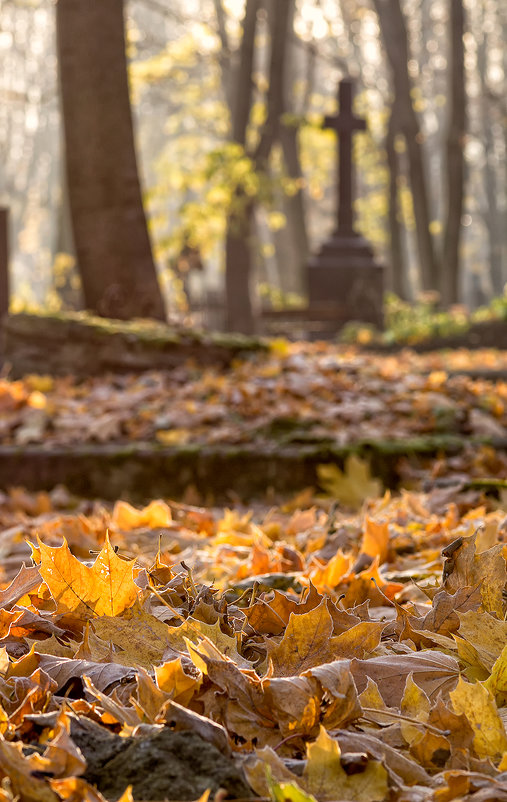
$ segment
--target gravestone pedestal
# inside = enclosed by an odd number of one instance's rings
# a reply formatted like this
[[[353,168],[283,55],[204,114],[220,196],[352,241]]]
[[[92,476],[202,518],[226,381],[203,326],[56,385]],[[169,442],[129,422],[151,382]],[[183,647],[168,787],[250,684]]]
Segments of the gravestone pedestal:
[[[342,327],[347,321],[356,320],[383,328],[383,318],[384,268],[376,262],[373,252],[367,240],[357,233],[342,234],[336,231],[332,237],[321,246],[320,251],[308,261],[307,277],[310,308],[322,309],[328,306],[330,311],[335,331]]]

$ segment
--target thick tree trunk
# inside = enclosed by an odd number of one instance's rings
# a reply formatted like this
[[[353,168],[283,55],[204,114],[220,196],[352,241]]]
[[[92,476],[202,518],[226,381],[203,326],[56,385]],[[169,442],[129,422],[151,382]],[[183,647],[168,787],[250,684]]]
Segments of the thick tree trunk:
[[[463,203],[465,169],[464,158],[464,142],[466,123],[466,101],[463,34],[465,26],[465,13],[462,0],[449,0],[450,6],[449,96],[448,101],[449,115],[447,141],[446,186],[446,222],[445,227],[440,291],[442,304],[447,305],[457,303],[459,294],[461,222]]]
[[[484,25],[485,21],[482,17],[482,38],[477,49],[477,72],[481,81],[480,105],[482,125],[481,137],[484,147],[484,169],[483,173],[486,204],[483,217],[488,233],[488,243],[491,286],[495,295],[502,295],[505,282],[505,273],[503,267],[502,253],[504,240],[504,232],[502,226],[501,211],[498,204],[499,196],[499,179],[495,152],[495,138],[492,132],[493,120],[497,121],[501,114],[493,105],[487,79],[487,66],[488,36]]]
[[[9,213],[7,208],[0,207],[0,323],[8,313],[9,307],[9,256],[8,229]],[[0,363],[1,361],[1,353],[0,355]]]
[[[86,307],[102,315],[126,319],[137,315],[164,320],[165,311],[151,250],[142,200],[136,160],[128,83],[124,33],[123,0],[58,0],[57,5],[57,40],[66,148],[67,177],[76,251]]]
[[[438,264],[430,228],[431,217],[428,186],[422,148],[423,137],[416,113],[413,107],[411,94],[412,88],[407,66],[409,58],[407,33],[405,21],[399,0],[374,0],[382,36],[392,71],[392,77],[396,101],[399,105],[399,123],[406,142],[410,181],[416,229],[416,237],[420,268],[421,285],[424,290],[435,290],[440,286]]]
[[[304,283],[305,268],[309,254],[309,245],[306,218],[305,200],[303,189],[304,176],[299,156],[298,131],[296,127],[282,124],[280,132],[280,140],[283,151],[284,161],[288,175],[300,185],[295,195],[285,195],[284,204],[288,231],[295,246],[296,260],[285,272],[285,291],[301,293],[305,290]]]
[[[291,265],[287,266],[283,272],[285,278],[283,290],[300,294],[306,289],[304,285],[305,269],[309,254],[309,247],[304,192],[304,177],[300,159],[299,140],[299,128],[290,122],[285,122],[282,116],[279,129],[279,137],[286,169],[288,176],[299,185],[294,195],[285,195],[284,202],[284,209],[287,220],[287,232],[293,244],[292,250],[295,256]],[[292,110],[293,65],[296,57],[295,48],[290,41],[289,33],[293,28],[295,9],[295,0],[291,0],[287,10],[288,16],[285,23],[286,35],[289,39],[286,45],[283,112]]]
[[[225,264],[226,317],[225,324],[227,330],[253,333],[255,326],[251,296],[250,280],[252,263],[251,241],[253,220],[253,212],[249,204],[245,207],[242,190],[238,188],[227,226]],[[243,34],[240,50],[240,59],[235,84],[235,98],[232,121],[232,139],[245,148],[247,127],[252,103],[255,38],[259,0],[247,0],[243,25]]]
[[[386,155],[389,173],[388,212],[390,243],[390,260],[387,272],[387,280],[388,288],[400,298],[406,298],[405,286],[408,278],[405,264],[398,192],[399,164],[399,158],[396,151],[395,142],[398,129],[396,114],[396,106],[393,105],[389,121],[386,139]]]

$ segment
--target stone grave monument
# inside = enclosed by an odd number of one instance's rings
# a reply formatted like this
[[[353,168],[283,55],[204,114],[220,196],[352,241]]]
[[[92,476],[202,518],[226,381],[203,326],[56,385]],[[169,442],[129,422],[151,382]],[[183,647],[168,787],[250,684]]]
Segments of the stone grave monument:
[[[309,297],[309,317],[313,320],[318,316],[327,322],[326,329],[336,331],[348,321],[355,320],[383,327],[383,313],[384,269],[376,261],[370,244],[354,227],[354,205],[355,193],[352,151],[352,137],[354,132],[366,130],[366,122],[353,114],[353,82],[347,78],[340,82],[338,92],[339,114],[325,117],[323,127],[332,129],[338,133],[337,174],[337,214],[336,227],[329,239],[324,242],[317,254],[309,260],[307,270],[307,282]]]

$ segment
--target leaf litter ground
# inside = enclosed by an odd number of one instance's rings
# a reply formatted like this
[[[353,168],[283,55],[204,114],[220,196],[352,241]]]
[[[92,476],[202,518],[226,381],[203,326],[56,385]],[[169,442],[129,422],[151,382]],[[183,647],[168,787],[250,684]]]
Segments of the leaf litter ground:
[[[219,799],[259,796],[275,800],[507,800],[507,715],[506,520],[502,505],[474,491],[461,492],[454,488],[369,499],[355,512],[308,491],[279,507],[223,511],[158,500],[139,510],[121,501],[112,506],[72,500],[62,489],[33,496],[15,489],[1,499],[0,514],[4,588],[0,593],[0,766],[2,799],[55,800],[136,799],[193,799],[210,789]]]
[[[236,361],[229,370],[203,369],[194,364],[180,367],[170,372],[150,371],[139,374],[112,375],[84,380],[32,375],[16,381],[0,378],[0,443],[10,445],[44,444],[71,447],[79,443],[154,442],[165,445],[272,443],[330,442],[340,446],[366,439],[395,439],[444,433],[468,437],[506,439],[507,429],[507,353],[492,350],[447,352],[418,355],[410,351],[388,356],[360,352],[355,348],[322,344],[289,344],[284,341],[274,341],[268,354],[257,354],[244,361]]]
[[[490,465],[498,476],[505,469],[501,457],[487,447],[459,465],[441,461],[433,474],[460,472],[461,480],[423,493],[412,489],[395,496],[385,494],[360,460],[350,461],[345,472],[327,469],[321,478],[326,498],[309,489],[284,504],[225,510],[157,499],[142,507],[75,500],[60,487],[50,494],[12,489],[0,497],[0,779],[0,800],[140,800],[229,798],[303,802],[341,800],[410,802],[507,799],[507,598],[507,520],[501,488],[497,500],[465,484],[462,476]],[[355,353],[356,367],[337,372],[349,387],[349,405],[362,396],[390,398],[399,390],[412,410],[429,409],[434,422],[436,398],[451,397],[460,421],[470,420],[471,409],[503,427],[505,385],[461,376],[453,390],[451,371],[474,365],[461,354],[427,357],[409,372],[408,357],[378,359]],[[130,382],[147,382],[147,376],[115,378],[80,385],[36,377],[2,384],[7,439],[25,425],[27,411],[55,409],[61,395],[72,401],[76,421],[121,382],[118,399],[128,405]],[[285,374],[281,396],[302,397],[286,390],[297,358],[301,374],[326,364],[332,351],[284,347],[264,362],[265,378]],[[195,381],[212,384],[212,396],[221,393],[218,374],[208,373]],[[172,398],[158,387],[158,405],[172,411]],[[486,360],[493,369],[503,370],[502,357],[491,351]],[[335,385],[325,403],[345,403]],[[22,419],[12,428],[12,398]],[[306,397],[324,398],[318,382]],[[151,407],[145,417],[155,437]],[[335,382],[336,366],[329,366],[330,383]],[[246,386],[257,386],[252,369]],[[391,395],[382,394],[387,374]],[[237,380],[223,379],[230,392]],[[266,387],[256,403],[266,403]],[[406,415],[416,425],[416,412]]]

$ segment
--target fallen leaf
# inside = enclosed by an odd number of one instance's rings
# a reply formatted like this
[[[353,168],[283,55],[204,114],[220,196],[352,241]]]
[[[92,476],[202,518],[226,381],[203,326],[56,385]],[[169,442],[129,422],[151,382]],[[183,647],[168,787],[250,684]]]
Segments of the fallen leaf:
[[[84,619],[104,615],[115,616],[121,613],[135,602],[138,594],[138,589],[134,582],[133,573],[133,561],[126,561],[118,557],[106,536],[105,544],[91,567],[85,565],[72,555],[66,542],[55,548],[47,546],[40,541],[38,542],[41,558],[40,573],[59,609],[68,612],[73,612]]]
[[[467,683],[460,677],[457,687],[449,693],[454,711],[458,714],[464,714],[468,720],[474,732],[474,748],[478,756],[482,758],[488,757],[493,759],[501,757],[507,749],[507,737],[493,697],[490,691],[480,683]]]
[[[282,677],[295,676],[320,663],[330,662],[332,658],[329,645],[333,627],[332,619],[327,607],[326,601],[322,600],[319,605],[309,612],[298,615],[291,613],[283,638],[278,645],[269,648],[268,654],[273,667],[274,675]]]
[[[318,799],[323,801],[341,799],[353,800],[359,802],[381,802],[385,799],[388,792],[388,778],[387,771],[379,761],[368,760],[362,772],[349,776],[342,766],[341,751],[337,740],[331,737],[322,726],[316,741],[307,746],[307,762],[302,778],[306,790]]]
[[[382,485],[380,480],[372,478],[368,461],[363,460],[355,454],[350,454],[345,461],[345,467],[342,472],[335,464],[323,464],[318,466],[317,471],[319,482],[326,494],[335,499],[345,506],[354,509],[358,509],[366,498],[375,498],[382,494]]]

